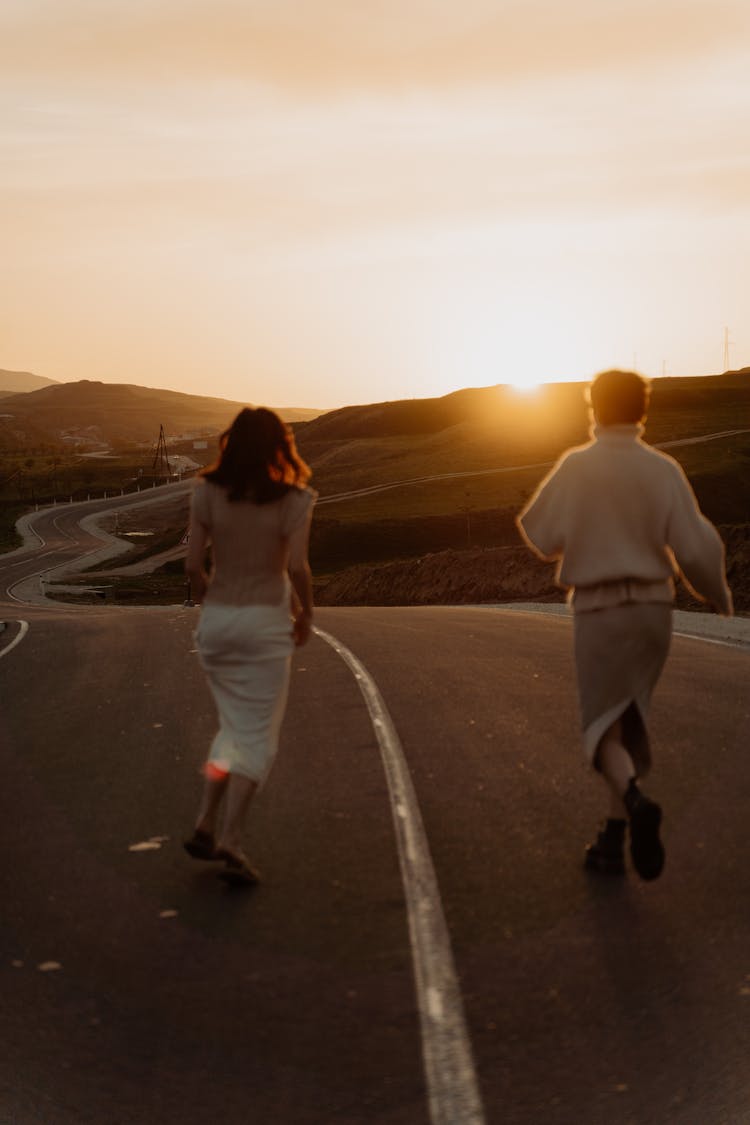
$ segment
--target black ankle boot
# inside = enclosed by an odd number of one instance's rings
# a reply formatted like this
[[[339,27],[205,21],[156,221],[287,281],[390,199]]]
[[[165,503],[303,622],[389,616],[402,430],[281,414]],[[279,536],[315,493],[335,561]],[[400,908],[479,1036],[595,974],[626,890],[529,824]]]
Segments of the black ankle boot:
[[[623,799],[628,815],[630,827],[630,852],[634,868],[642,879],[649,881],[658,878],[663,869],[665,861],[665,851],[659,835],[662,813],[661,807],[640,792],[634,779],[631,780]]]
[[[631,818],[634,810],[643,798],[643,796],[638,786],[636,778],[632,777],[629,782],[627,789],[623,795],[622,800],[629,818]]]
[[[586,848],[584,865],[586,869],[610,875],[623,875],[625,871],[624,858],[624,840],[626,824],[625,820],[609,818],[603,828],[598,834],[596,840]]]

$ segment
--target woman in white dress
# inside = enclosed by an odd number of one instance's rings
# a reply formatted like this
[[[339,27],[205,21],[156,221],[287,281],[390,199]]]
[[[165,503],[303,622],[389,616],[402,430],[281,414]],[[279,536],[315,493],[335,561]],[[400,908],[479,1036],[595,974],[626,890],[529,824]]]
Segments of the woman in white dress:
[[[308,558],[308,541],[315,493],[306,486],[311,471],[297,453],[291,432],[273,410],[245,408],[221,437],[219,458],[198,480],[192,498],[187,569],[194,599],[203,605],[196,635],[198,650],[218,711],[219,727],[206,762],[203,792],[193,835],[183,845],[192,858],[225,862],[220,875],[231,883],[252,884],[259,878],[242,851],[242,833],[249,804],[268,773],[276,753],[287,696],[291,655],[295,645],[303,645],[310,635],[313,609],[312,581]],[[210,545],[212,562],[208,572],[204,561]]]

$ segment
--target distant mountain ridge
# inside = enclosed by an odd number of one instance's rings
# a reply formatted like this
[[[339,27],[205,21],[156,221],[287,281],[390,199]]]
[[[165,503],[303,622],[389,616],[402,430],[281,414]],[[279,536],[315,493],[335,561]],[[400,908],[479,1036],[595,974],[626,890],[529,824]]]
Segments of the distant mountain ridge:
[[[321,414],[301,429],[306,441],[369,439],[437,433],[462,423],[498,425],[515,417],[537,413],[541,399],[545,399],[551,411],[557,413],[571,408],[580,414],[581,397],[587,381],[542,384],[530,394],[507,384],[476,388],[467,387],[437,398],[407,399],[338,408]],[[705,396],[746,405],[746,395],[750,385],[750,367],[714,376],[666,377],[651,380],[652,405],[656,407],[673,402],[698,404]]]
[[[0,398],[19,393],[27,393],[51,385],[56,385],[56,381],[24,371],[12,371],[0,369]]]
[[[85,435],[89,440],[109,444],[157,441],[160,425],[164,426],[168,438],[186,434],[214,435],[228,426],[236,414],[246,403],[130,384],[115,384],[83,380],[76,382],[50,384],[35,390],[4,396],[0,410],[0,448],[22,448],[44,434],[49,441],[58,442],[77,434]],[[315,417],[319,411],[302,408],[276,408],[286,421],[293,422]]]
[[[500,452],[505,463],[550,459],[567,445],[586,439],[587,421],[582,399],[583,382],[545,384],[529,395],[507,385],[462,389],[437,398],[411,399],[344,407],[327,412],[297,408],[275,408],[289,422],[294,423],[301,454],[315,465],[316,482],[343,489],[383,478],[391,479],[449,468],[471,470],[497,465]],[[60,384],[46,379],[44,387],[8,395],[0,380],[0,449],[20,451],[45,443],[62,443],[84,438],[93,444],[155,443],[162,424],[169,439],[188,434],[213,437],[227,426],[245,403],[131,384],[114,384],[85,380]],[[651,441],[672,437],[670,419],[678,410],[685,435],[704,432],[709,416],[715,428],[735,428],[747,418],[750,368],[715,376],[653,379],[652,407],[648,430]],[[39,378],[28,373],[0,372],[0,376]]]

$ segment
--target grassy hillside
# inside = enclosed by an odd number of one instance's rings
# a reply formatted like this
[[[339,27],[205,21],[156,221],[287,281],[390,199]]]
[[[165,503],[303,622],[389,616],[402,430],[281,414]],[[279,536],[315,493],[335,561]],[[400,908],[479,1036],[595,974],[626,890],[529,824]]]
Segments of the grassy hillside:
[[[554,460],[565,447],[587,440],[589,420],[583,399],[584,384],[550,384],[528,394],[503,386],[460,391],[442,398],[377,404],[334,411],[296,427],[298,447],[315,470],[315,485],[325,495],[376,484],[450,472],[467,472]],[[660,379],[654,381],[647,437],[653,443],[750,426],[750,370],[735,374],[693,379]],[[391,493],[387,502],[399,502]]]
[[[315,466],[317,485],[328,492],[441,472],[476,470],[553,458],[563,446],[583,439],[586,431],[585,414],[580,408],[582,387],[574,383],[545,386],[531,396],[503,386],[461,391],[443,398],[379,404],[373,407],[352,407],[326,414],[295,429],[301,453]]]
[[[47,430],[39,426],[32,420],[18,417],[7,405],[12,399],[0,398],[0,480],[9,473],[5,455],[11,454],[15,457],[22,457],[34,450],[45,448],[51,449],[59,444],[56,439],[51,439]]]
[[[540,388],[537,393],[523,395],[503,387],[467,392],[428,402],[425,416],[419,417],[418,403],[396,403],[336,412],[299,428],[299,444],[315,469],[314,483],[323,496],[380,483],[462,472],[478,475],[424,481],[319,506],[313,530],[312,559],[319,578],[318,597],[325,604],[404,604],[430,602],[562,597],[551,585],[552,568],[539,564],[519,545],[513,518],[546,471],[537,462],[553,462],[567,446],[586,440],[589,422],[580,383]],[[750,510],[750,432],[667,449],[687,470],[704,512],[723,529],[739,609],[750,610],[750,574],[747,521]],[[645,438],[655,444],[750,427],[750,371],[717,377],[655,380]]]
[[[23,435],[19,440],[28,448],[40,433],[50,442],[59,442],[65,434],[76,434],[111,445],[155,441],[163,423],[167,437],[187,432],[215,435],[226,427],[244,403],[128,384],[112,384],[83,380],[78,382],[57,384],[2,399],[2,413],[13,417],[0,420],[0,447],[13,448],[9,435]],[[280,408],[279,412],[290,422],[315,416],[314,410]]]

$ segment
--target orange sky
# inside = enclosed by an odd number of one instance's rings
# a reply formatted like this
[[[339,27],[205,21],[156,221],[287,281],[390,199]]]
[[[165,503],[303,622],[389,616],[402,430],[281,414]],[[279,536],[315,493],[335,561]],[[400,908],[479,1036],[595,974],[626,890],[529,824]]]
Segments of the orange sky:
[[[731,366],[750,364],[750,6],[746,0],[513,0],[253,0],[3,0],[0,10],[0,367],[31,370],[54,379],[102,378],[280,405],[319,406],[444,393],[460,386],[586,377],[605,366],[634,366],[648,374],[702,374],[721,370],[723,326],[731,328]]]

